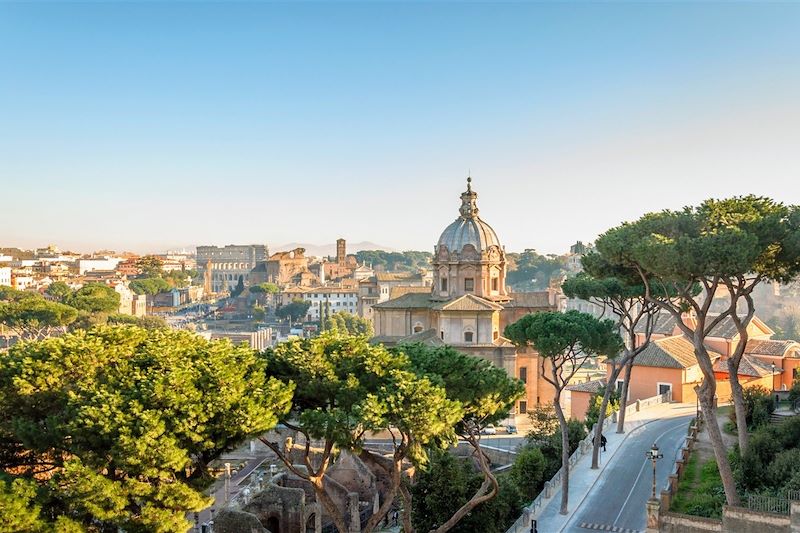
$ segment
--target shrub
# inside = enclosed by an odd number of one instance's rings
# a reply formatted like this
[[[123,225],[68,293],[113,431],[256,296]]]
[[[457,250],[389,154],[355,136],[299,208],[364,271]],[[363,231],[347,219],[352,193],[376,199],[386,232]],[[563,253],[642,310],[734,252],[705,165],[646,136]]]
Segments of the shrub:
[[[743,389],[743,396],[745,407],[747,427],[753,429],[769,423],[770,416],[775,409],[774,403],[770,391],[761,385]],[[737,424],[735,409],[731,409],[729,413],[730,420],[733,424]]]
[[[548,465],[543,453],[539,448],[531,445],[527,445],[521,449],[516,458],[510,472],[510,477],[516,485],[522,497],[527,501],[532,501],[539,493],[543,485],[545,472]]]
[[[601,387],[597,392],[593,394],[586,412],[585,423],[587,430],[591,431],[593,426],[598,422],[602,402],[606,387]],[[617,410],[619,406],[619,395],[615,390],[611,395],[606,408],[605,417],[611,416],[613,412]]]

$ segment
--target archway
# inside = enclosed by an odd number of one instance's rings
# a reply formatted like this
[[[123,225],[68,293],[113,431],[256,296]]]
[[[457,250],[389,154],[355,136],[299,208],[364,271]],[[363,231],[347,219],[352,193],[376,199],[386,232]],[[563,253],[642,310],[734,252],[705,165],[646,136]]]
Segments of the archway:
[[[266,526],[270,533],[281,533],[280,527],[280,523],[278,518],[273,516],[273,517],[268,518]]]
[[[311,514],[310,514],[306,521],[305,528],[305,532],[308,533],[314,533],[316,532],[315,523],[315,514],[313,513]]]

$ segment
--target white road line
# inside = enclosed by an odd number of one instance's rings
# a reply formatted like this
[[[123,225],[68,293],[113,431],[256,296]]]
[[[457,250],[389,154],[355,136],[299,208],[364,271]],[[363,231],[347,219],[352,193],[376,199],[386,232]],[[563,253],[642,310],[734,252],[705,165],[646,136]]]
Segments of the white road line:
[[[621,507],[620,511],[613,523],[616,524],[624,511],[627,504],[634,492],[644,470],[645,466],[647,466],[648,461],[649,460],[645,459],[636,478],[626,499]],[[666,430],[656,437],[655,442],[656,443],[665,435],[670,432],[684,427],[685,422],[681,422],[681,423],[674,427]]]

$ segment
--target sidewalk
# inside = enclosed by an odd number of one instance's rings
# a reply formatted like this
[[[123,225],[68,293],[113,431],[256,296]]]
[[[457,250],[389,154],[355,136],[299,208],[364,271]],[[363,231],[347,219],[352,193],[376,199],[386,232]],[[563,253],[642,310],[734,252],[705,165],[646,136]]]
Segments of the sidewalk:
[[[538,522],[538,530],[543,533],[554,533],[562,531],[603,473],[606,467],[611,461],[627,439],[645,425],[653,421],[694,413],[695,405],[671,403],[658,405],[627,415],[625,423],[625,434],[616,434],[616,424],[610,425],[604,434],[607,438],[607,450],[604,454],[601,450],[600,468],[596,470],[591,470],[591,453],[580,458],[570,472],[569,503],[569,512],[565,515],[560,514],[561,491],[559,486],[554,490],[551,498],[546,501],[543,508],[536,518]]]

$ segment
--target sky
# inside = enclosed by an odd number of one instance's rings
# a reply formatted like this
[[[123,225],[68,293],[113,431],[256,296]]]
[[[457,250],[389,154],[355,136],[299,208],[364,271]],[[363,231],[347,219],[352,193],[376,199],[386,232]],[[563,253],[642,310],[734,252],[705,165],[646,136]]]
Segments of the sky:
[[[494,227],[506,249],[562,253],[577,240],[590,241],[607,229],[651,211],[697,204],[706,198],[757,194],[800,205],[800,2],[597,2],[593,3],[325,2],[0,2],[0,246],[36,247],[54,243],[63,249],[156,251],[199,244],[266,243],[272,248],[286,242],[329,243],[339,237],[402,249],[432,250],[442,230],[456,218],[467,175],[471,173],[482,218]]]

